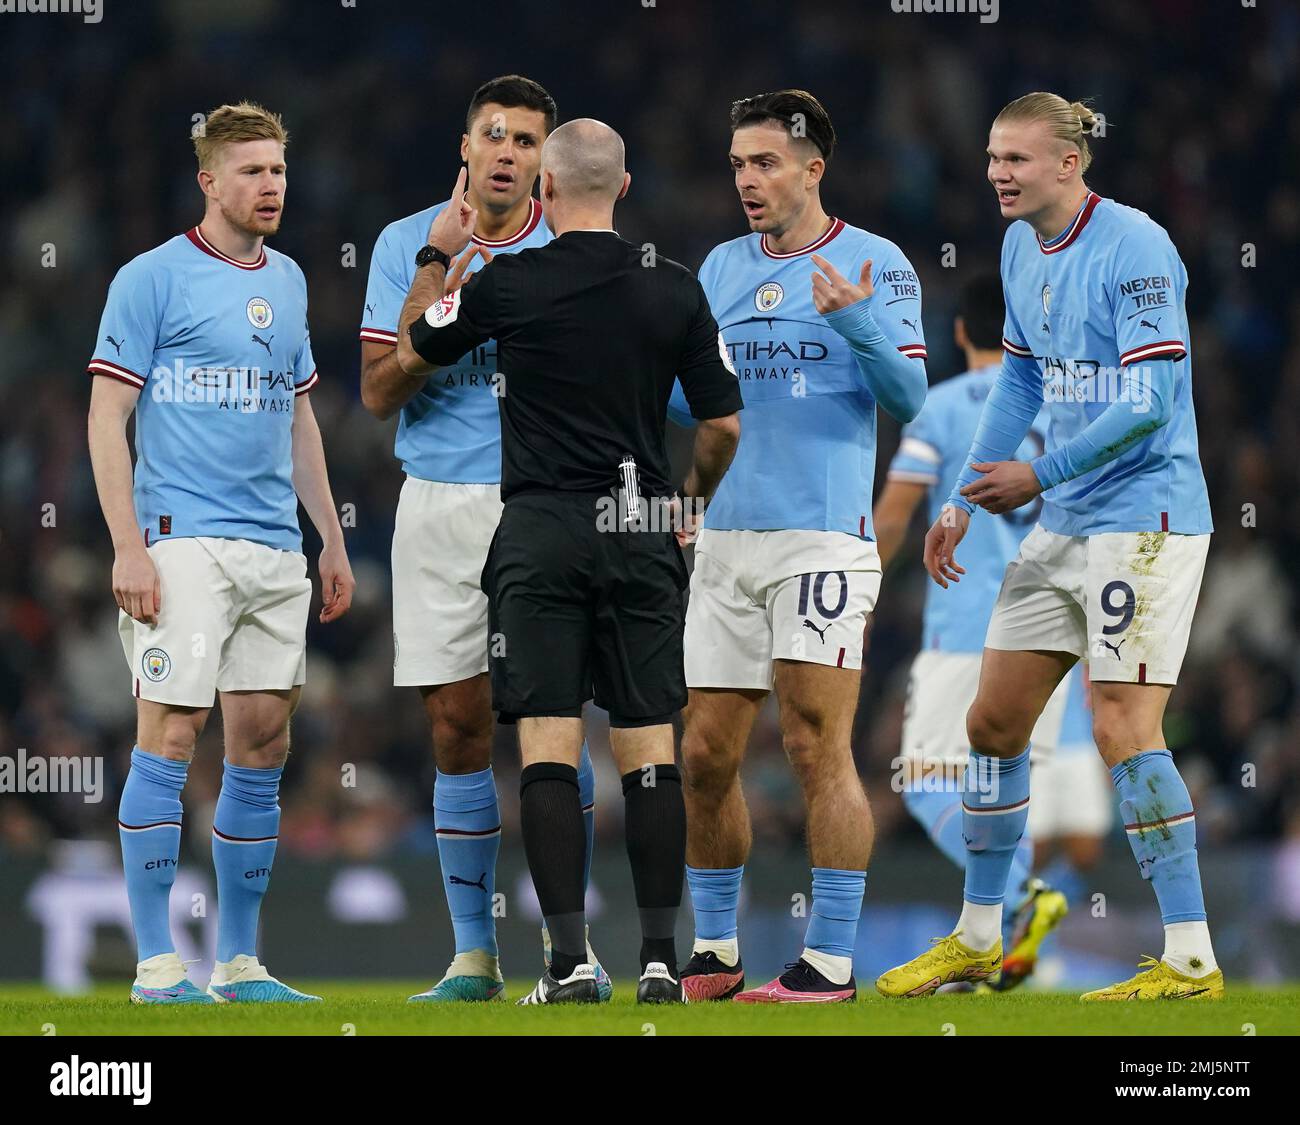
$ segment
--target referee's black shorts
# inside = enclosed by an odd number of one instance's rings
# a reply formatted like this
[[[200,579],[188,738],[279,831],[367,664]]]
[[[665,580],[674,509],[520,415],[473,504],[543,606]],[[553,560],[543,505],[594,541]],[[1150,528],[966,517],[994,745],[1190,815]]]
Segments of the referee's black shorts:
[[[591,494],[535,491],[515,495],[507,501],[484,568],[481,584],[489,599],[489,659],[493,704],[503,722],[530,716],[578,717],[589,698],[609,713],[612,727],[637,727],[669,722],[688,701],[683,662],[684,596],[689,577],[680,548],[670,530],[613,531],[597,509],[602,498]]]

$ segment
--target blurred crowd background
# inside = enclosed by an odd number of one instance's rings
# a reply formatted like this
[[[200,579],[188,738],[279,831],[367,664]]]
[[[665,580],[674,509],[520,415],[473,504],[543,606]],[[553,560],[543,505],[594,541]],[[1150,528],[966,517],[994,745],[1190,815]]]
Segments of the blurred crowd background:
[[[1291,6],[1088,0],[1082,6],[1003,0],[995,23],[973,15],[894,13],[889,2],[498,4],[482,9],[361,0],[355,6],[289,0],[103,0],[103,19],[11,14],[0,18],[0,754],[104,755],[109,794],[100,805],[79,798],[0,795],[0,854],[40,855],[62,838],[115,840],[114,814],[132,743],[134,707],[109,584],[112,550],[98,508],[84,439],[90,385],[85,370],[109,280],[124,261],[193,225],[203,214],[189,137],[193,115],[250,97],[280,112],[291,132],[288,202],[275,247],[299,261],[309,280],[314,351],[322,375],[312,401],[323,430],[336,500],[355,506],[347,538],[358,586],[353,612],[328,628],[311,621],[308,683],[295,725],[284,792],[281,850],[303,858],[377,859],[426,853],[433,862],[432,773],[425,719],[415,692],[392,689],[388,551],[401,473],[392,456],[392,428],[365,414],[357,400],[361,302],[373,239],[387,222],[445,198],[456,173],[464,110],[473,88],[498,73],[522,72],[549,87],[562,117],[597,116],[623,132],[633,187],[618,210],[618,229],[695,268],[715,243],[746,230],[727,166],[727,107],[734,98],[792,85],[812,90],[828,106],[840,138],[822,195],[830,212],[900,243],[923,282],[932,383],[957,373],[961,363],[950,338],[956,289],[972,272],[996,268],[1003,230],[984,172],[987,126],[1003,103],[1030,89],[1091,98],[1107,119],[1088,181],[1100,193],[1149,212],[1172,235],[1190,274],[1195,395],[1201,447],[1217,528],[1182,681],[1174,693],[1166,731],[1196,798],[1201,846],[1266,845],[1290,871],[1300,873],[1300,649],[1297,648],[1297,554],[1300,553],[1300,14]],[[923,846],[890,786],[890,761],[897,754],[907,668],[918,634],[923,586],[919,527],[887,576],[871,633],[854,746],[884,841]],[[798,851],[804,822],[799,796],[781,751],[773,713],[756,732],[746,770],[756,832],[762,844]],[[186,793],[190,853],[202,855],[219,784],[220,717],[214,712]],[[592,729],[599,778],[598,834],[621,851],[621,802],[598,714]],[[497,753],[507,849],[517,848],[513,734],[499,730]],[[1300,923],[1300,874],[1278,882],[1277,911]],[[879,486],[898,427],[882,415]],[[353,789],[339,785],[341,764],[354,762],[360,779]],[[303,517],[313,574],[317,541]],[[671,435],[679,465],[689,439]],[[946,245],[955,249],[955,267],[941,265]]]

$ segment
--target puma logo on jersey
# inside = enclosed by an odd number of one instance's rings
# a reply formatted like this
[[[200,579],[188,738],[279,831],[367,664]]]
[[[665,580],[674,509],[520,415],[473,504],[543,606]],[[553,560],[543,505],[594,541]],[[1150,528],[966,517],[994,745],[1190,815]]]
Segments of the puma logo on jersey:
[[[273,334],[269,339],[264,340],[255,332],[252,336],[252,341],[257,343],[265,347],[269,355],[272,355],[270,344],[274,338]]]
[[[817,633],[823,644],[825,643],[824,634],[829,625],[820,629],[808,619],[806,617],[802,623],[804,627],[811,629]]]
[[[1117,660],[1121,659],[1120,648],[1125,643],[1128,638],[1123,638],[1116,644],[1112,644],[1108,641],[1102,638],[1101,643],[1115,654]]]
[[[110,334],[104,339],[116,348],[116,354],[120,357],[122,344],[124,340],[120,342],[112,337]]]
[[[373,315],[374,311],[374,306],[371,304],[366,304],[365,309],[368,316]]]
[[[916,325],[913,321],[903,318],[902,317],[901,323],[910,327],[914,332],[917,331]]]
[[[1141,327],[1145,327],[1158,332],[1159,330],[1159,320],[1162,318],[1157,318],[1157,322],[1154,324],[1145,319],[1141,319],[1139,323]]]

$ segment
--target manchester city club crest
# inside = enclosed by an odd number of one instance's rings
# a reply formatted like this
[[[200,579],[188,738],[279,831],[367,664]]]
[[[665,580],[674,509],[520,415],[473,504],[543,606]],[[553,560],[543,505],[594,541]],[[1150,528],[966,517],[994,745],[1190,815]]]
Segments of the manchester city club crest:
[[[1045,317],[1050,317],[1052,294],[1052,289],[1050,283],[1043,285],[1041,295],[1041,299],[1043,311]]]
[[[159,682],[166,678],[171,669],[171,659],[163,649],[155,647],[147,650],[142,656],[142,671],[146,678],[153,682]]]
[[[246,307],[247,316],[249,321],[255,328],[264,329],[270,326],[273,321],[273,310],[268,300],[261,297],[255,297],[250,299]]]
[[[760,312],[768,312],[776,308],[784,298],[784,289],[778,282],[770,281],[759,286],[755,294],[755,307]]]

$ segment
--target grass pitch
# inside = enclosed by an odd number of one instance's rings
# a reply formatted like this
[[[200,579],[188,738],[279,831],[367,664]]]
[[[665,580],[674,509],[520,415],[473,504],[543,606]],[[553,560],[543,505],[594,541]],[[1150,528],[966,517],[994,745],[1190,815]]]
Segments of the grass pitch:
[[[712,1036],[805,1035],[1154,1035],[1279,1035],[1300,1033],[1300,986],[1261,990],[1231,987],[1225,1001],[1084,1004],[1072,993],[965,994],[914,1000],[887,1000],[860,984],[858,1003],[809,1006],[714,1004],[675,1007],[636,1006],[632,982],[616,982],[613,1000],[605,1005],[520,1009],[512,1001],[528,992],[534,981],[520,979],[507,982],[507,1003],[465,1005],[406,1004],[405,997],[428,988],[428,981],[292,981],[295,986],[325,997],[324,1004],[149,1007],[128,1004],[129,982],[100,988],[86,998],[56,998],[37,985],[0,986],[0,1035],[456,1035],[708,1035]]]

